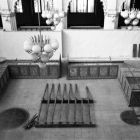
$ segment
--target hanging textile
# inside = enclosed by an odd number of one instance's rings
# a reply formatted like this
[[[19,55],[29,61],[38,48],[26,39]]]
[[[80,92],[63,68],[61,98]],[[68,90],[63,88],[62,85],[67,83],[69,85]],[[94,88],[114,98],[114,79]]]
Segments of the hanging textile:
[[[88,13],[94,12],[94,0],[72,0],[71,3],[70,7],[71,5],[71,12],[78,12],[81,13],[79,12],[85,13],[89,12]]]

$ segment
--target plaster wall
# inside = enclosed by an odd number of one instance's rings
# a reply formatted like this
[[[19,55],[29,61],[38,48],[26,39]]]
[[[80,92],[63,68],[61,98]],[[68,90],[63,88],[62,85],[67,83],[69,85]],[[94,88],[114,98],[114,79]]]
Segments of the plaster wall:
[[[136,30],[132,31],[124,30],[83,30],[85,29],[75,30],[70,29],[68,30],[64,30],[63,33],[63,44],[62,42],[63,49],[62,47],[63,53],[63,57],[81,58],[82,57],[88,58],[91,57],[102,58],[106,57],[119,58],[132,58],[133,46],[133,44],[140,44],[140,31]]]
[[[25,31],[9,32],[3,32],[1,29],[0,34],[0,57],[6,57],[8,59],[30,59],[30,55],[24,51],[23,47],[24,41],[28,39],[31,35],[37,35],[39,34],[38,31]],[[59,43],[59,48],[55,53],[55,54],[52,59],[58,59],[60,54],[61,54],[62,50],[62,43],[61,32],[53,32],[49,31],[45,32],[45,31],[41,33],[44,35],[45,37],[45,35],[50,37],[51,38],[57,39]]]

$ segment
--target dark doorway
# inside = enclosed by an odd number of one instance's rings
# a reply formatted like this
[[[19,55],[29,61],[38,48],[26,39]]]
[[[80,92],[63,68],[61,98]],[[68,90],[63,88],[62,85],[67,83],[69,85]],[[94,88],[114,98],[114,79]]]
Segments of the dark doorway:
[[[38,16],[38,12],[35,11],[35,2],[37,1],[33,0],[23,0],[21,1],[22,7],[22,12],[16,12],[16,15],[17,27],[24,26],[39,26]],[[40,5],[40,10],[39,12],[40,18],[40,22],[41,26],[47,26],[45,21],[47,20],[43,18],[42,18],[41,14],[42,10],[41,11],[41,6]],[[38,4],[41,5],[41,0],[39,1],[40,3]]]
[[[4,27],[2,25],[2,19],[0,14],[0,28]]]
[[[104,16],[103,3],[99,0],[94,0],[94,12],[70,12],[71,7],[70,6],[69,4],[67,18],[68,22],[67,23],[67,27],[70,28],[77,27],[77,28],[81,27],[85,28],[84,27],[102,28],[104,25]]]

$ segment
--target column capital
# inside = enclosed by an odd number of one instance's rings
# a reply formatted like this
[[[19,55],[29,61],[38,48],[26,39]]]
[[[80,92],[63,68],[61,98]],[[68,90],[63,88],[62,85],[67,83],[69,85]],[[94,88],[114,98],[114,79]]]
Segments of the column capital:
[[[0,12],[2,16],[9,16],[10,17],[15,16],[15,13],[10,11],[7,9],[2,9]]]
[[[118,16],[118,13],[120,13],[116,10],[109,9],[105,11],[104,14],[105,16],[114,17]]]
[[[101,0],[103,4],[104,14],[104,29],[116,29],[117,28],[118,20],[118,14],[119,16],[118,11],[118,0]]]
[[[11,11],[11,6],[12,8],[11,1],[9,0],[2,0],[0,3],[1,4],[2,4],[0,11],[2,20],[3,28],[4,31],[10,31],[17,30],[16,20],[15,15],[15,13]]]
[[[105,15],[104,18],[104,29],[116,29],[118,25],[118,18],[119,12],[118,14],[117,10],[108,9],[104,14]]]

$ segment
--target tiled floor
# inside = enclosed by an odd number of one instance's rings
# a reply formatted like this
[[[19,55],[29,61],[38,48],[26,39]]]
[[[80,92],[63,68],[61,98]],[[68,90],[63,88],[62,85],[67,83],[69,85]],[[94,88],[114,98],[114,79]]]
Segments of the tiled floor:
[[[95,107],[96,112],[95,112],[97,124],[97,128],[33,128],[30,130],[24,130],[22,126],[18,128],[9,130],[4,130],[0,132],[0,140],[79,140],[136,140],[140,140],[140,126],[129,125],[123,122],[120,118],[120,113],[131,108],[128,108],[118,81],[117,79],[113,80],[70,80],[68,81],[64,78],[56,80],[38,80],[32,79],[26,80],[22,79],[18,80],[10,80],[7,88],[4,93],[0,98],[0,112],[6,109],[14,107],[20,107],[25,109],[29,111],[31,117],[38,112],[40,104],[41,98],[42,98],[44,89],[47,82],[50,83],[54,82],[55,83],[73,83],[71,84],[77,83],[82,94],[82,96],[85,96],[85,86],[87,85],[92,93],[95,100],[96,100]]]

